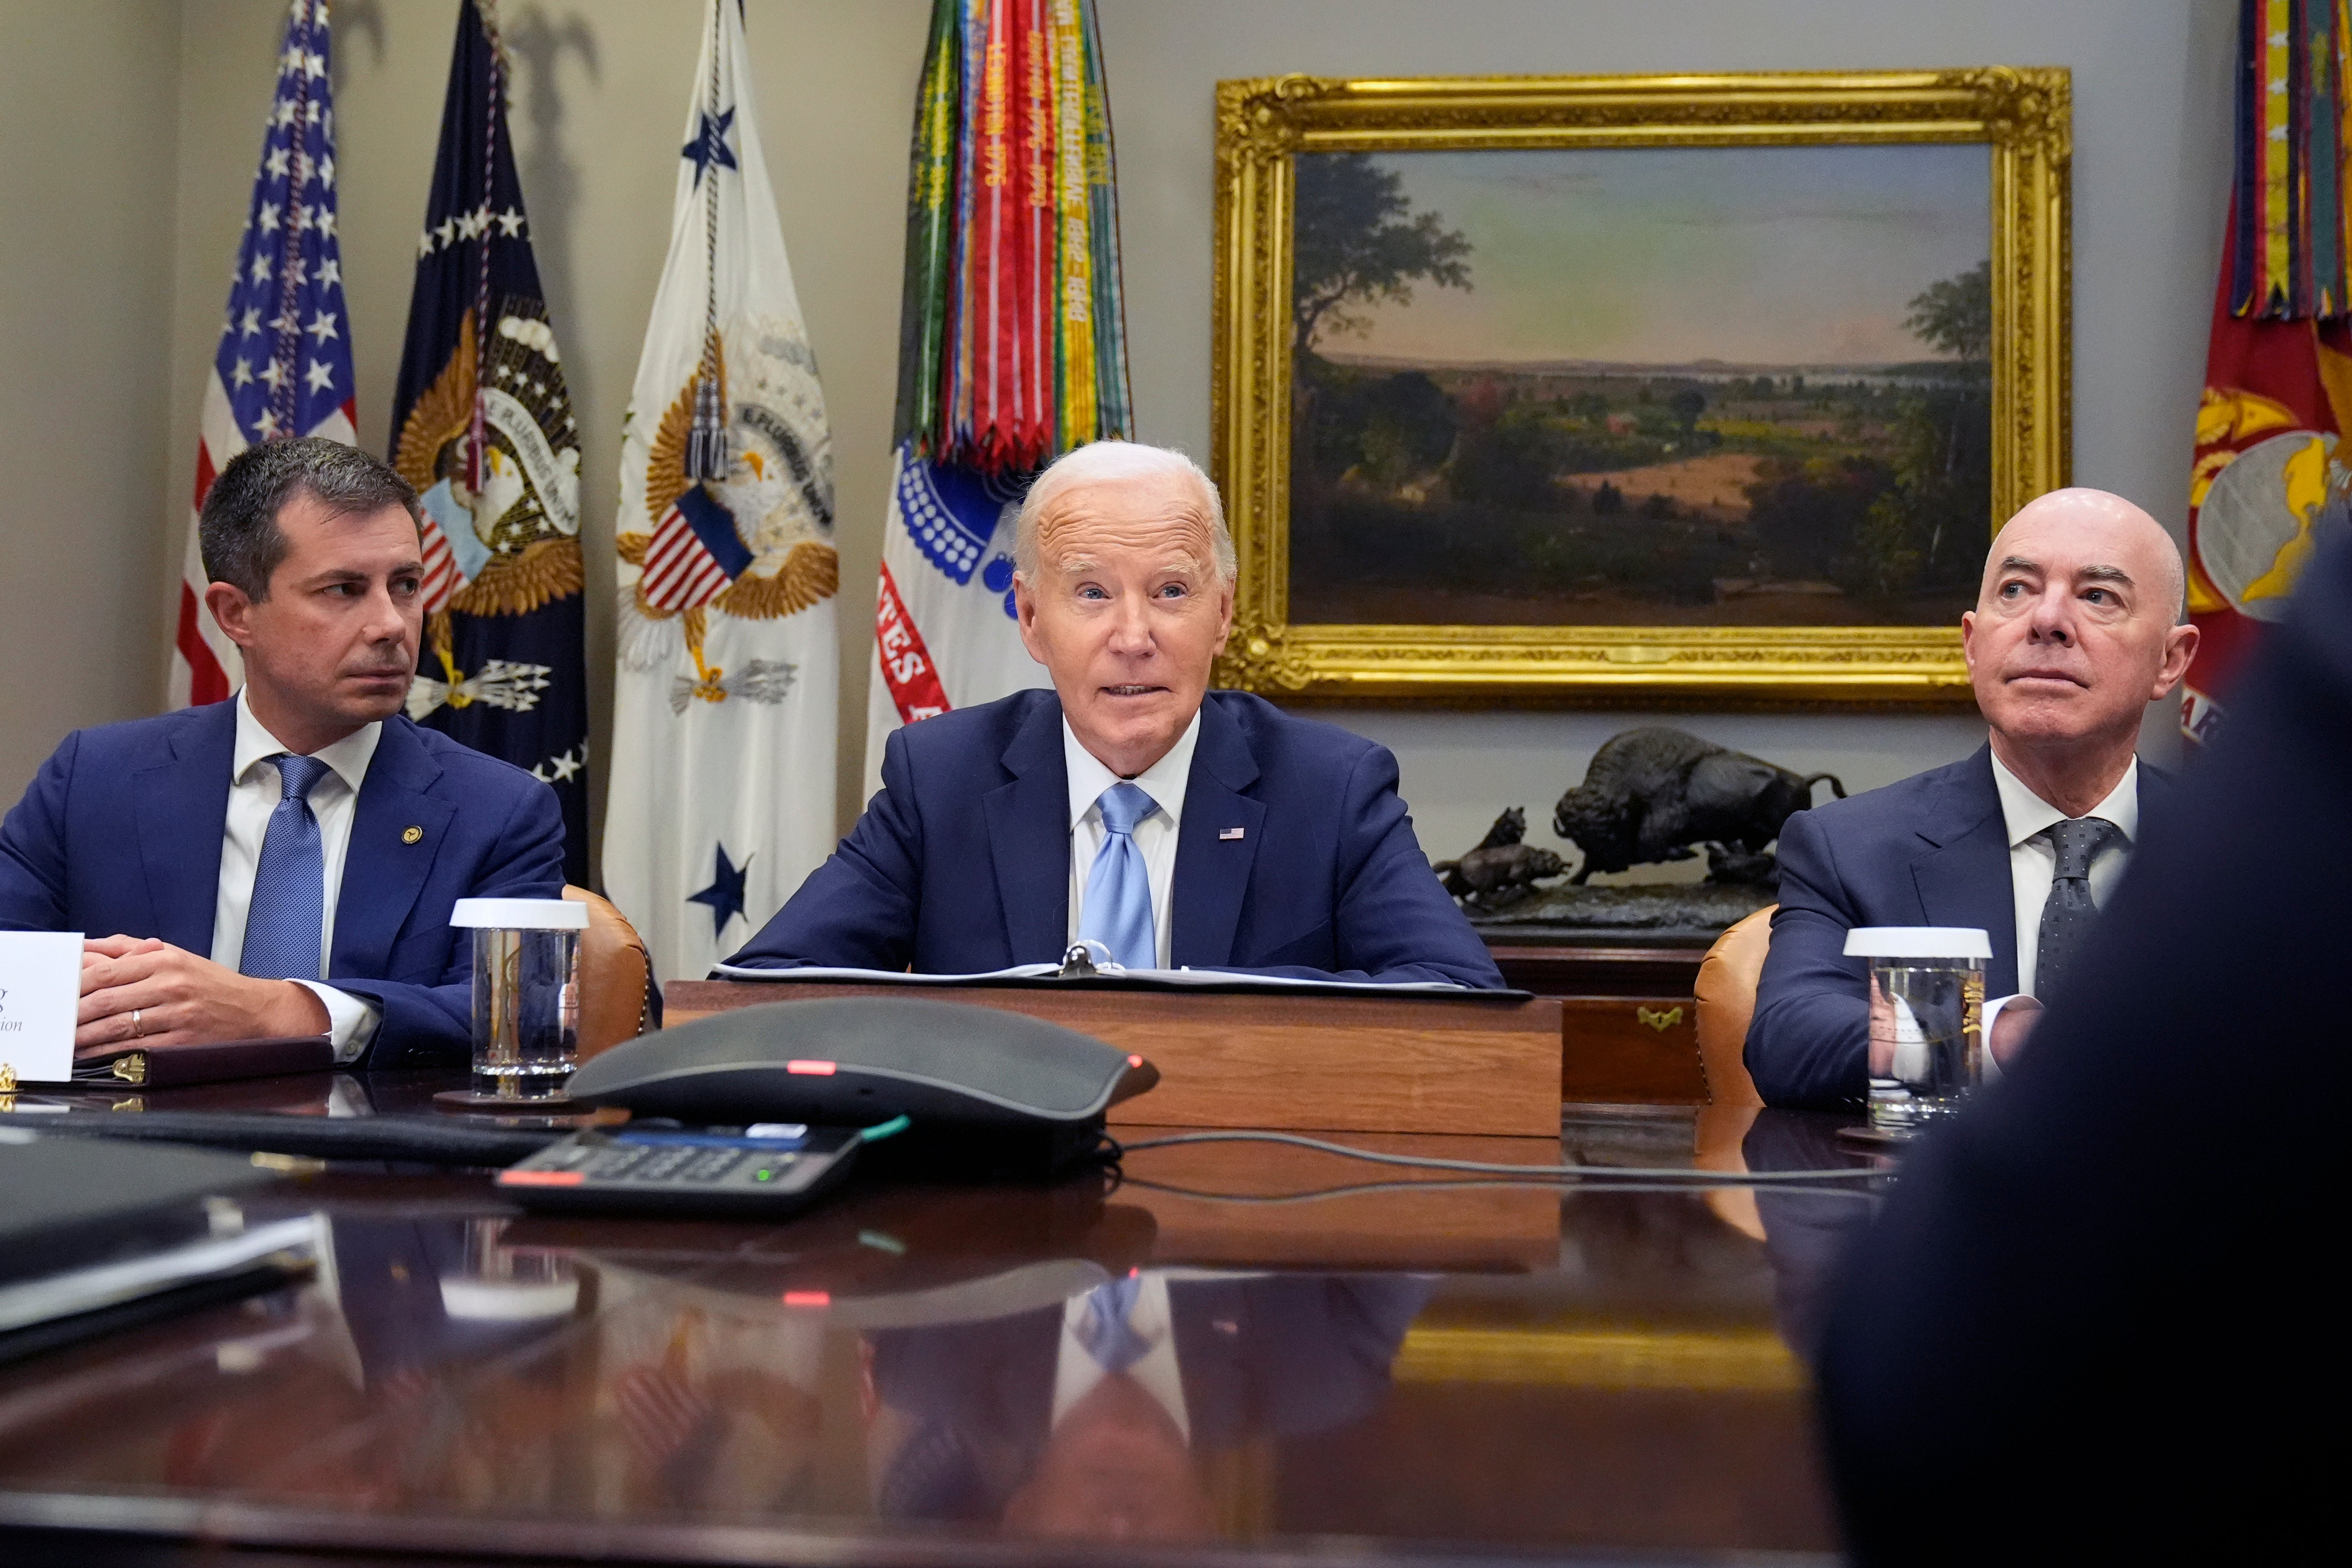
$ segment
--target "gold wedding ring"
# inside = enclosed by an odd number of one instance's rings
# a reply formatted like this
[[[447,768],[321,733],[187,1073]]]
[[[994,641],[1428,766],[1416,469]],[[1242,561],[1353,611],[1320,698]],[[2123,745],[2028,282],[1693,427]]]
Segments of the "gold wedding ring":
[[[144,1031],[141,1015],[142,1009],[134,1008],[131,1011],[130,1019],[132,1038],[143,1037]]]

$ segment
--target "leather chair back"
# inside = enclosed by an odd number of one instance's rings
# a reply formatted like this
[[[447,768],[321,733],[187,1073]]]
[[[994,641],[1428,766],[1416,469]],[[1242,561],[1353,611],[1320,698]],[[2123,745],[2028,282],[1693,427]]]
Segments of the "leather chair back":
[[[1738,1174],[1747,1171],[1741,1144],[1762,1103],[1744,1064],[1744,1041],[1753,1012],[1775,907],[1762,909],[1735,923],[1719,937],[1702,962],[1696,984],[1696,1030],[1710,1102],[1699,1108],[1695,1135],[1695,1163],[1699,1168]],[[1710,1188],[1705,1200],[1724,1222],[1759,1242],[1766,1235],[1753,1189],[1745,1187]]]
[[[582,1002],[577,1040],[579,1059],[584,1061],[644,1032],[652,1023],[652,975],[648,952],[635,928],[609,900],[583,888],[565,886],[562,897],[589,907],[589,926],[582,935],[579,960]]]
[[[1744,1065],[1744,1042],[1753,1013],[1760,973],[1769,942],[1771,919],[1778,906],[1769,906],[1740,920],[1723,932],[1702,961],[1696,984],[1696,1031],[1710,1104],[1759,1107],[1763,1104]]]

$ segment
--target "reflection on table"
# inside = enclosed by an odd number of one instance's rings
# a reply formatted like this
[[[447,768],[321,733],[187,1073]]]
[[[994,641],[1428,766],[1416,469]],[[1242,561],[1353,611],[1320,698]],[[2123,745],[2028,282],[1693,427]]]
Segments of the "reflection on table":
[[[1129,1155],[1124,1185],[1097,1175],[1049,1188],[866,1189],[787,1226],[523,1217],[474,1175],[337,1168],[289,1186],[279,1203],[323,1215],[332,1263],[305,1287],[70,1351],[0,1373],[0,1522],[108,1511],[125,1527],[273,1540],[319,1552],[507,1544],[562,1557],[622,1547],[682,1562],[802,1550],[814,1532],[853,1557],[898,1540],[1126,1542],[1263,1545],[1338,1533],[1375,1557],[1439,1541],[1490,1547],[1832,1550],[1835,1540],[1811,1448],[1801,1343],[1838,1231],[1868,1212],[1858,1198],[1772,1194],[1745,1210],[1717,1203],[1725,1191],[1562,1191],[1368,1169],[1304,1151],[1207,1144]],[[1483,1158],[1689,1166],[1698,1131],[1689,1110],[1570,1110],[1564,1141],[1430,1139],[1428,1150]],[[1778,1130],[1759,1117],[1737,1145],[1758,1169],[1851,1165],[1830,1124]],[[418,1104],[425,1083],[350,1081],[368,1107]],[[284,1108],[333,1113],[314,1082]]]

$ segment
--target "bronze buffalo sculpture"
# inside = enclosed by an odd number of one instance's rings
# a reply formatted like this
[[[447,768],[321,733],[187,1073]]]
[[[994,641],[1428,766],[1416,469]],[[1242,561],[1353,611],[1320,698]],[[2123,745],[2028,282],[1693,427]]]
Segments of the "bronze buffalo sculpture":
[[[1847,794],[1839,779],[1826,772],[1804,775],[1674,729],[1660,727],[1628,731],[1611,739],[1593,756],[1582,783],[1562,795],[1554,813],[1555,831],[1584,852],[1572,883],[1580,886],[1595,872],[1617,872],[1637,864],[1691,858],[1697,845],[1708,847],[1713,881],[1770,884],[1778,881],[1776,858],[1766,852],[1790,816],[1811,805],[1813,785],[1825,780],[1839,799]]]

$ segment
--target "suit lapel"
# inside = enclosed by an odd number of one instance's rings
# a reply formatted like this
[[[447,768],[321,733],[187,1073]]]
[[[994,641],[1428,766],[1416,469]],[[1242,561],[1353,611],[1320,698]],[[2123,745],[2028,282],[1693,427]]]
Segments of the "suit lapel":
[[[218,893],[219,870],[235,749],[236,703],[232,700],[203,708],[172,738],[172,760],[137,773],[134,783],[140,856],[153,915],[152,934],[168,943],[204,957],[210,955]]]
[[[2017,974],[2016,912],[2006,823],[1994,781],[1988,746],[1949,775],[1940,799],[1919,835],[1935,847],[1911,864],[1925,925],[1982,929],[1988,932],[1992,953],[1986,977],[1989,996],[2014,993]]]
[[[1171,903],[1171,961],[1174,965],[1216,966],[1234,963],[1234,942],[1262,834],[1265,805],[1240,793],[1258,778],[1259,768],[1238,725],[1212,697],[1202,701],[1201,728],[1187,784],[1175,859]]]
[[[425,794],[441,774],[409,720],[397,716],[386,721],[357,799],[336,912],[330,977],[385,976],[389,972],[392,949],[429,875],[456,812],[456,804]]]
[[[1065,948],[1068,919],[1069,815],[1067,771],[1063,752],[1058,699],[1039,701],[1000,760],[1013,780],[988,793],[982,802],[1010,956],[1013,963],[1057,961]]]

